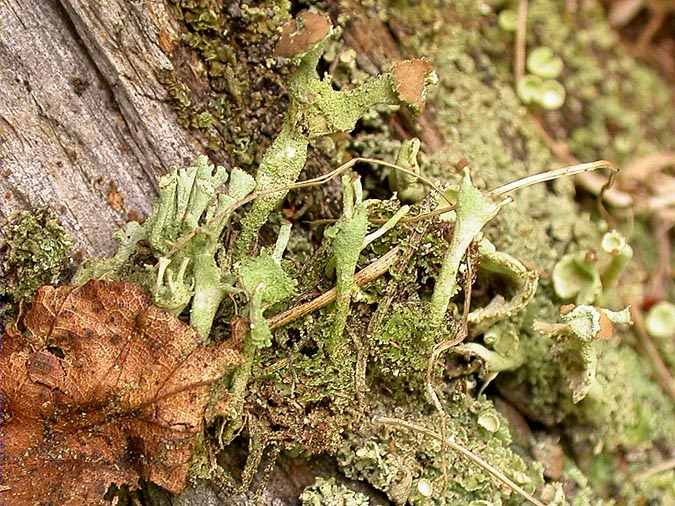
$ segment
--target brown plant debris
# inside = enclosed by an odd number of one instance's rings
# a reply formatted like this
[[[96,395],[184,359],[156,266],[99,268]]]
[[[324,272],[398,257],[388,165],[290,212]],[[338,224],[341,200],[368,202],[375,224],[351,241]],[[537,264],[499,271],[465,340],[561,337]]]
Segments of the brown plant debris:
[[[419,111],[423,109],[425,102],[424,92],[429,78],[433,72],[432,64],[428,60],[421,58],[416,58],[394,64],[392,71],[397,92],[400,99],[410,105],[414,110]]]
[[[109,206],[114,210],[118,212],[123,212],[125,209],[124,202],[124,198],[117,187],[114,181],[111,181],[109,185],[108,190],[106,196],[106,200]]]
[[[296,19],[291,20],[284,25],[280,39],[275,49],[275,55],[286,58],[296,56],[307,52],[320,42],[331,32],[332,24],[330,20],[325,14],[309,11],[303,11],[298,15]]]
[[[80,287],[41,287],[23,321],[27,332],[5,334],[0,361],[0,438],[4,446],[0,459],[1,479],[0,503],[13,505],[42,504],[102,504],[104,495],[111,484],[137,486],[140,478],[152,481],[173,492],[183,490],[193,448],[203,425],[203,414],[210,395],[210,386],[230,368],[241,363],[241,354],[224,343],[209,347],[201,346],[195,331],[168,313],[152,305],[149,297],[138,285],[118,282],[91,281]]]

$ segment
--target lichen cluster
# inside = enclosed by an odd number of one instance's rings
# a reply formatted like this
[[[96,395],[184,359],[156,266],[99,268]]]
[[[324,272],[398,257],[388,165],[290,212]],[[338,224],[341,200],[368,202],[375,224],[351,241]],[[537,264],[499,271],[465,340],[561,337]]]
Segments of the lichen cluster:
[[[359,8],[389,25],[405,53],[426,57],[390,65],[375,77],[359,68],[358,55],[336,35],[349,24],[349,8],[333,22],[315,9],[296,15],[287,2],[231,3],[175,0],[175,10],[185,32],[172,58],[191,58],[198,75],[190,79],[179,66],[164,77],[182,123],[199,132],[216,157],[248,170],[215,168],[205,157],[162,178],[158,203],[145,224],[127,224],[116,257],[87,263],[73,281],[104,277],[141,281],[159,306],[190,321],[205,340],[230,339],[246,362],[218,383],[209,413],[214,428],[192,460],[196,476],[222,481],[224,473],[209,461],[209,453],[243,435],[249,438],[248,461],[241,477],[246,489],[268,447],[300,455],[330,454],[345,477],[368,484],[396,504],[522,504],[524,495],[456,448],[478,457],[543,504],[604,504],[613,497],[628,504],[675,500],[671,471],[631,481],[636,472],[664,459],[675,443],[675,407],[652,377],[648,362],[638,353],[624,294],[639,294],[643,276],[634,251],[656,257],[641,216],[632,227],[608,222],[592,207],[576,201],[574,183],[566,178],[516,191],[508,200],[489,191],[507,182],[560,164],[534,121],[569,142],[569,154],[586,161],[605,157],[617,163],[672,146],[673,118],[666,110],[673,94],[654,73],[623,53],[597,2],[582,2],[571,21],[563,3],[546,0],[530,3],[527,38],[529,72],[564,86],[564,101],[549,109],[523,99],[512,74],[514,1],[364,2]],[[415,138],[401,140],[384,113],[404,106],[419,113],[422,101],[429,102],[443,145],[433,151]],[[336,168],[348,155],[382,159],[403,169],[363,163],[330,182],[331,202],[307,199],[323,190],[290,188],[304,173]],[[365,504],[365,497],[332,480],[320,478],[301,495],[302,504]],[[651,312],[646,325],[672,368],[672,308],[660,305]],[[273,317],[299,307],[334,288],[334,302],[276,328]],[[382,275],[359,287],[353,275],[395,249],[397,261]],[[401,71],[415,70],[417,94],[399,84]],[[329,220],[306,224],[302,212]],[[281,39],[274,58],[271,40]],[[332,74],[320,75],[328,62]],[[385,422],[394,418],[409,426]]]
[[[41,285],[56,284],[64,280],[70,263],[74,242],[60,223],[55,213],[47,209],[41,209],[31,213],[21,212],[9,217],[8,223],[3,224],[2,235],[0,239],[0,276],[2,280],[0,287],[0,295],[6,296],[16,303],[28,300]]]

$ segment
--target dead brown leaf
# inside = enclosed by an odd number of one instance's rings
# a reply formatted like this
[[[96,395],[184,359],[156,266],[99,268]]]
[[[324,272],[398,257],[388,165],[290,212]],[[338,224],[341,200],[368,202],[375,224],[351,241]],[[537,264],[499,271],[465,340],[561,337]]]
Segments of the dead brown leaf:
[[[138,486],[139,478],[150,480],[176,493],[184,488],[189,462],[196,439],[203,427],[203,416],[212,384],[229,369],[241,363],[241,355],[225,343],[210,347],[201,346],[196,332],[173,316],[153,306],[148,295],[139,287],[130,283],[91,281],[80,287],[41,287],[24,321],[26,333],[5,334],[0,359],[0,439],[4,446],[0,459],[2,474],[0,502],[13,505],[36,504],[102,504],[104,495],[111,484]]]

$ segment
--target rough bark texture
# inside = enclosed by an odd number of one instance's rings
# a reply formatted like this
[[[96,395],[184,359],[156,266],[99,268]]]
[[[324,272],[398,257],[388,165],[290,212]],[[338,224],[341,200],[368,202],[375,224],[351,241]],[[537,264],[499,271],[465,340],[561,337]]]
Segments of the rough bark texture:
[[[157,72],[171,64],[159,47],[160,40],[170,40],[172,27],[163,2],[151,2],[55,0],[6,0],[0,3],[0,217],[5,219],[15,210],[49,206],[58,212],[65,226],[72,231],[82,250],[88,254],[109,253],[113,248],[111,233],[130,216],[147,214],[154,196],[157,176],[171,165],[192,159],[197,150],[192,140],[176,123],[164,90],[157,80]]]

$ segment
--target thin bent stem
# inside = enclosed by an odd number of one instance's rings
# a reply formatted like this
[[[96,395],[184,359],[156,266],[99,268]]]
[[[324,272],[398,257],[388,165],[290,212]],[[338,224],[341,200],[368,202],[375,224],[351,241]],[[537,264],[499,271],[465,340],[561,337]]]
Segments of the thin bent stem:
[[[202,226],[186,234],[177,240],[166,256],[170,257],[175,254],[198,233],[227,214],[260,197],[280,192],[321,185],[337,177],[360,162],[373,164],[394,169],[419,179],[433,189],[447,201],[448,200],[443,193],[431,180],[395,164],[372,158],[357,157],[350,160],[339,167],[321,176],[281,187],[252,193],[240,200],[226,206]],[[494,195],[500,195],[540,183],[578,174],[594,171],[605,168],[609,169],[615,174],[619,170],[609,161],[601,160],[593,162],[564,167],[529,176],[507,183],[492,190],[488,193]],[[449,204],[429,212],[401,219],[400,223],[413,223],[433,217],[454,210],[454,204]]]
[[[675,458],[673,458],[659,463],[636,474],[632,478],[632,482],[637,482],[642,481],[660,473],[675,469]]]
[[[541,183],[579,174],[591,172],[601,169],[609,169],[613,174],[618,173],[618,169],[610,162],[605,160],[573,165],[551,170],[521,178],[502,185],[487,192],[490,195],[496,196],[505,194]],[[439,207],[429,212],[402,219],[400,223],[413,223],[446,213],[455,209],[455,205],[449,205],[447,206]]]
[[[500,186],[487,192],[492,195],[501,195],[537,184],[558,179],[562,177],[566,177],[582,173],[595,171],[599,169],[608,169],[615,174],[617,170],[610,161],[602,160],[598,161],[573,165],[547,171],[515,180]]]
[[[517,18],[516,35],[514,51],[515,55],[514,62],[514,76],[517,84],[524,76],[525,70],[526,49],[527,29],[528,0],[519,0]]]

